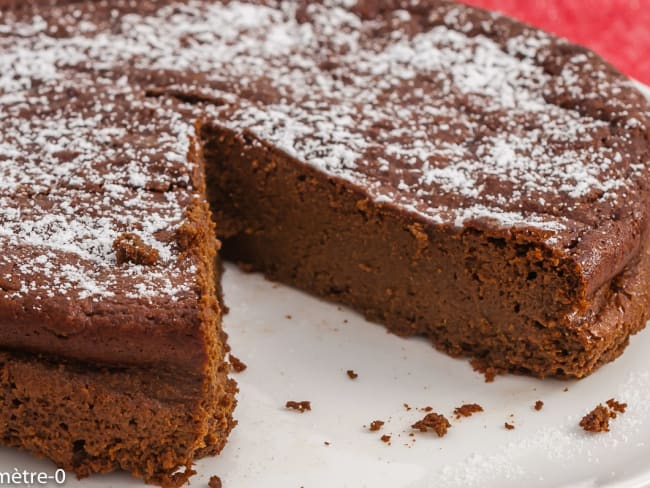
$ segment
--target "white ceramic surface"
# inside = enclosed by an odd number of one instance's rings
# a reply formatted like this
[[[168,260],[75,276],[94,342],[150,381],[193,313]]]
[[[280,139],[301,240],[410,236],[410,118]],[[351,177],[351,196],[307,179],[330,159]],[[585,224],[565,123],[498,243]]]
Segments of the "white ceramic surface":
[[[224,279],[226,299],[231,311],[224,321],[234,353],[248,365],[248,370],[236,376],[241,392],[235,414],[239,422],[221,456],[200,461],[190,486],[206,486],[210,475],[219,474],[226,488],[297,487],[314,488],[360,487],[395,488],[464,487],[586,487],[637,488],[650,485],[650,330],[636,335],[623,356],[583,381],[538,380],[525,377],[501,376],[489,385],[464,360],[452,359],[434,350],[425,339],[399,339],[354,313],[268,281],[257,275],[245,275],[229,264]],[[613,397],[629,403],[628,411],[611,422],[611,433],[586,434],[578,426],[579,419],[597,404]],[[411,423],[425,415],[416,408],[427,406],[448,416],[453,423],[448,435],[441,439],[429,434],[409,435]],[[13,449],[0,448],[0,472],[12,472],[16,469],[54,473],[54,465]],[[78,481],[69,478],[64,486],[113,487],[135,487],[143,485],[122,472]],[[453,408],[465,403],[480,403],[486,411],[461,420],[452,419]],[[284,409],[286,400],[311,400],[312,411],[302,414]],[[380,432],[370,432],[364,426],[376,419],[387,421]],[[544,408],[538,412],[532,407],[537,399],[544,401]],[[391,434],[390,445],[379,441],[381,434]],[[359,374],[353,381],[345,373],[350,368]],[[507,431],[503,422],[513,423],[515,430]],[[404,402],[414,407],[407,412]]]

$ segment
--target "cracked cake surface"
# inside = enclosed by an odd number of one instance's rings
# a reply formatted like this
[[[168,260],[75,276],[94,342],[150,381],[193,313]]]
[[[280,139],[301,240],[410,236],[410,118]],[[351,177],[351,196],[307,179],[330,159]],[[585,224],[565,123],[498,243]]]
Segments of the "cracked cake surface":
[[[628,80],[590,51],[500,16],[446,2],[374,2],[355,4],[332,2],[161,2],[146,7],[70,4],[5,24],[3,40],[2,75],[3,108],[8,111],[34,110],[38,97],[50,98],[46,91],[91,84],[99,93],[84,104],[93,117],[111,116],[113,103],[129,103],[147,94],[168,95],[197,103],[196,116],[209,117],[238,132],[247,132],[327,174],[363,188],[374,201],[420,215],[433,223],[461,227],[479,222],[505,228],[533,229],[544,236],[549,246],[574,253],[586,271],[598,274],[600,261],[614,261],[618,271],[629,257],[624,251],[601,245],[604,259],[593,258],[593,240],[615,239],[629,231],[618,225],[643,222],[648,122],[648,103]],[[73,124],[74,140],[55,118],[34,121],[34,128],[16,119],[3,127],[4,194],[27,180],[36,188],[50,181],[59,186],[102,181],[134,188],[184,182],[177,164],[193,126],[191,116],[182,117],[161,105],[143,109],[168,111],[144,122],[133,121],[132,127],[151,129],[158,119],[169,117],[169,131],[163,132],[155,148],[135,133],[126,147],[113,149],[115,172],[105,171],[102,137],[115,138],[126,128],[111,125],[87,141]],[[136,166],[149,158],[157,163],[150,176]],[[71,158],[53,174],[40,156],[46,155],[51,164]],[[20,174],[9,168],[15,160],[20,161]],[[70,146],[68,154],[57,152],[59,145]],[[92,116],[81,124],[92,130]],[[50,125],[49,137],[37,131]],[[39,164],[23,160],[28,152]]]

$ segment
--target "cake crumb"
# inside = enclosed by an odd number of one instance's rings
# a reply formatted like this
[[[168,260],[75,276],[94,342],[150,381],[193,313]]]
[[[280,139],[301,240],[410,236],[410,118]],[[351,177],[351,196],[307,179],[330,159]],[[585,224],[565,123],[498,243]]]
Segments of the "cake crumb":
[[[607,399],[606,403],[609,408],[611,412],[624,414],[627,407],[627,403],[623,403],[619,402],[612,398],[608,400]]]
[[[598,432],[609,432],[609,420],[617,418],[617,414],[624,414],[628,404],[619,402],[612,398],[605,402],[607,406],[600,404],[582,418],[579,424],[585,431],[597,433]]]
[[[219,476],[214,475],[210,477],[208,485],[209,488],[222,488],[222,482]]]
[[[514,430],[515,428],[515,426],[514,425],[507,422],[505,422],[504,425],[505,429],[508,430]]]
[[[358,376],[359,375],[352,370],[347,370],[346,375],[351,379],[356,379]]]
[[[330,446],[330,442],[326,441],[324,441],[324,445],[326,446]]]
[[[118,266],[129,262],[134,264],[151,266],[156,264],[159,258],[159,251],[146,243],[137,235],[132,233],[123,233],[114,240],[112,247],[116,254],[116,259]]]
[[[242,372],[247,369],[247,365],[242,361],[238,358],[231,354],[229,354],[229,360],[231,367],[234,372],[238,373]]]
[[[609,420],[612,418],[610,410],[601,404],[599,404],[582,418],[579,424],[586,432],[609,432]]]
[[[196,474],[197,472],[193,469],[189,467],[185,467],[184,471],[178,471],[164,478],[163,485],[167,486],[180,486],[184,485],[188,483],[190,478]]]
[[[484,373],[485,382],[488,383],[494,382],[495,379],[497,374],[497,370],[493,367],[489,367],[484,370],[483,375]]]
[[[389,443],[391,439],[391,437],[392,436],[385,434],[381,436],[380,440],[385,443]]]
[[[471,417],[474,413],[483,412],[483,408],[478,404],[465,404],[461,406],[454,409],[454,414],[456,419],[460,419],[462,417]]]
[[[292,315],[287,315],[284,317],[288,320],[291,320],[292,319]]]
[[[408,405],[410,404],[404,403],[403,405],[406,410],[406,411],[410,411],[411,409],[412,408]]]
[[[487,366],[479,359],[472,359],[469,364],[472,366],[473,370],[484,375],[485,381],[487,383],[494,382],[496,376],[499,372],[497,369],[491,366]]]
[[[433,411],[433,408],[431,406],[427,406],[422,408],[419,410],[426,413]]]
[[[412,428],[420,430],[422,432],[426,432],[430,429],[434,431],[439,437],[445,436],[451,425],[445,416],[434,412],[428,414],[422,419],[413,424]]]
[[[287,401],[285,406],[287,409],[291,409],[301,412],[299,413],[303,413],[306,411],[311,411],[311,405],[310,401],[299,401],[301,402],[293,401]]]
[[[239,261],[235,263],[237,264],[236,265],[239,269],[241,271],[248,274],[253,273],[255,270],[253,264]]]
[[[539,411],[543,408],[544,404],[544,402],[540,400],[537,400],[534,405],[534,409],[537,411]]]
[[[380,420],[375,420],[371,422],[369,428],[370,431],[377,431],[381,429],[385,422]]]

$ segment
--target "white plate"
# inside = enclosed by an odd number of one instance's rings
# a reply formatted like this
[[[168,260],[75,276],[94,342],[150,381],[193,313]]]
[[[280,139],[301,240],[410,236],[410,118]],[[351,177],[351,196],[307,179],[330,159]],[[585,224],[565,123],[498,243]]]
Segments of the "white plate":
[[[444,487],[544,487],[551,486],[631,488],[650,486],[650,331],[636,335],[623,356],[583,381],[538,380],[525,377],[501,376],[489,385],[463,360],[452,359],[434,350],[424,338],[399,339],[354,313],[268,281],[257,275],[245,275],[229,264],[224,279],[226,299],[231,311],[224,322],[234,351],[249,367],[236,377],[240,387],[239,404],[235,414],[239,422],[221,456],[198,462],[198,475],[191,479],[192,486],[206,486],[210,475],[219,474],[226,488],[295,487],[316,488],[356,487],[417,488]],[[613,397],[629,404],[627,412],[611,422],[611,433],[586,434],[578,426],[579,419],[594,406]],[[410,425],[424,415],[416,408],[430,406],[449,417],[453,426],[445,438],[418,433],[412,438]],[[0,472],[12,472],[16,469],[54,473],[54,465],[13,449],[0,448]],[[122,472],[78,481],[69,478],[65,486],[112,487],[138,487],[143,485]],[[453,408],[465,403],[479,403],[486,411],[461,420],[452,419]],[[311,400],[312,411],[302,414],[284,409],[286,400]],[[376,419],[387,421],[380,432],[370,432],[364,426]],[[360,377],[351,381],[345,372],[352,368]],[[392,435],[390,445],[379,441],[382,434]],[[532,408],[537,399],[545,403],[540,412]],[[515,430],[505,430],[504,422],[515,424]],[[414,407],[407,412],[404,402]]]

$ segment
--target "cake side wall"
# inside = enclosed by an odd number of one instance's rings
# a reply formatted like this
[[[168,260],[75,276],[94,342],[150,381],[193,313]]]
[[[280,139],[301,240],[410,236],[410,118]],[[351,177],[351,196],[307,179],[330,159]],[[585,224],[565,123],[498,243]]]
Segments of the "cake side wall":
[[[225,444],[228,436],[237,423],[233,418],[233,411],[236,405],[235,395],[238,391],[236,382],[228,377],[229,365],[225,360],[227,335],[222,331],[222,318],[225,308],[221,286],[221,266],[218,254],[221,243],[216,239],[215,227],[206,197],[205,170],[205,162],[201,147],[196,139],[192,137],[187,155],[188,159],[196,169],[193,183],[197,193],[195,200],[187,210],[185,222],[176,232],[176,238],[182,253],[194,262],[197,270],[198,316],[201,322],[198,330],[204,355],[204,365],[202,390],[195,417],[203,422],[202,431],[198,433],[193,454],[193,459],[219,453]]]
[[[495,367],[540,375],[583,376],[594,362],[590,356],[596,354],[584,327],[575,327],[570,312],[583,310],[589,305],[581,298],[579,267],[542,244],[512,234],[459,229],[431,225],[369,201],[362,193],[339,181],[324,176],[295,161],[267,151],[264,146],[250,139],[246,141],[230,132],[213,128],[204,130],[209,192],[224,243],[224,257],[248,264],[270,277],[356,309],[400,335],[424,334],[430,337],[436,346],[449,353],[480,358]]]
[[[26,307],[22,308],[19,300],[6,300],[0,297],[0,347],[5,350],[28,351],[37,354],[55,354],[63,358],[86,361],[108,366],[131,365],[149,365],[171,370],[181,367],[188,371],[193,368],[198,372],[202,367],[201,354],[187,353],[201,351],[201,338],[195,335],[196,321],[188,316],[187,327],[161,327],[160,323],[147,318],[144,310],[125,309],[122,314],[118,309],[109,315],[79,318],[78,322],[82,328],[79,332],[70,334],[58,334],[53,328],[60,324],[59,317],[67,312],[65,304],[62,304],[56,315],[41,316],[34,314]],[[21,307],[21,316],[13,312],[17,307]],[[180,312],[176,318],[177,324],[183,319]]]
[[[83,478],[94,472],[108,472],[117,469],[128,470],[147,481],[158,483],[169,482],[172,471],[187,464],[192,458],[195,447],[199,421],[196,417],[196,382],[189,378],[184,386],[180,388],[177,378],[156,377],[155,372],[136,369],[114,370],[90,369],[86,366],[49,360],[38,356],[0,352],[0,371],[3,381],[0,391],[0,438],[2,444],[23,448],[37,455],[47,457],[64,469],[73,471]]]

